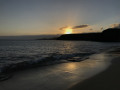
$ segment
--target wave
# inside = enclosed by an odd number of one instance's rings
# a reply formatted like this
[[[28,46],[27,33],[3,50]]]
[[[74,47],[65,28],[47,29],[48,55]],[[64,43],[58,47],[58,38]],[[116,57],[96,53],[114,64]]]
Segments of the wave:
[[[65,55],[59,54],[54,53],[49,56],[45,57],[43,57],[39,58],[41,59],[33,60],[26,60],[26,61],[24,60],[12,61],[13,60],[9,61],[5,62],[7,63],[3,62],[5,63],[0,63],[1,64],[0,67],[0,72],[2,76],[0,77],[5,76],[2,74],[7,74],[12,72],[15,71],[22,70],[34,67],[37,67],[49,65],[61,63],[72,62],[79,62],[89,57],[89,55],[94,54],[92,53],[82,53],[68,54],[63,54]],[[23,58],[27,59],[24,57],[20,57],[18,58]]]

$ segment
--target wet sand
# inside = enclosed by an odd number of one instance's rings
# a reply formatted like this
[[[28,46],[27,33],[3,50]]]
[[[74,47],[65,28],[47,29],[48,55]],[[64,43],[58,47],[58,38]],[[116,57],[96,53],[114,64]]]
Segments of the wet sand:
[[[111,61],[112,63],[109,68],[104,71],[103,72],[99,74],[94,76],[94,77],[84,80],[86,81],[80,82],[70,87],[68,90],[120,90],[120,48],[119,50],[108,52],[108,54],[112,57],[113,57],[112,61]]]
[[[79,82],[83,82],[82,81],[91,77],[101,72],[105,69],[110,65],[108,57],[104,54],[95,54],[97,55],[93,55],[88,59],[81,62],[71,62],[59,64],[48,66],[38,68],[34,68],[29,70],[20,71],[16,73],[15,73],[13,77],[7,80],[0,82],[0,90],[65,90]],[[77,87],[76,85],[75,87]],[[74,88],[73,90],[75,90]]]

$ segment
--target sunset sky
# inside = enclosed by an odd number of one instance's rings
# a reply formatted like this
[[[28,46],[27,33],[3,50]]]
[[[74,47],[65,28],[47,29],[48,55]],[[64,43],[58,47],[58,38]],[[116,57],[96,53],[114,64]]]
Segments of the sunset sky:
[[[65,33],[65,32],[64,28],[68,28],[73,29],[73,33],[92,32],[97,32],[101,30],[101,28],[106,29],[104,28],[108,28],[113,24],[120,23],[120,0],[0,0],[0,36],[22,35],[31,35],[50,34],[61,34]]]

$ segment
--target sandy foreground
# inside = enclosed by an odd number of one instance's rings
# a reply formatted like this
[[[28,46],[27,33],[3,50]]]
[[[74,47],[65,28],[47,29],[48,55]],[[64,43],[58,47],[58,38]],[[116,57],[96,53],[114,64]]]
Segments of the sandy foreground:
[[[3,81],[0,82],[0,90],[69,90],[92,90],[120,90],[119,84],[120,78],[120,70],[119,59],[120,58],[116,58],[116,53],[114,56],[115,51],[110,54],[105,54],[105,53],[93,55],[88,59],[81,62],[72,62],[64,63],[53,65],[38,68],[34,68],[29,70],[20,71],[14,74],[13,77],[7,80]],[[110,66],[111,63],[110,62],[113,56],[114,57],[117,59],[113,60],[112,61],[112,65]],[[103,72],[106,68],[107,70]],[[103,73],[100,73],[101,72]],[[99,73],[101,74],[98,74]],[[93,77],[94,76],[96,77]],[[90,78],[91,77],[93,78]]]
[[[91,78],[87,79],[82,82],[80,82],[70,87],[68,90],[120,90],[120,49],[117,50],[117,48],[115,51],[111,51],[107,53],[111,56],[109,57],[113,57],[113,58],[111,62],[113,63],[109,66],[109,68],[102,72],[103,73],[98,74]]]

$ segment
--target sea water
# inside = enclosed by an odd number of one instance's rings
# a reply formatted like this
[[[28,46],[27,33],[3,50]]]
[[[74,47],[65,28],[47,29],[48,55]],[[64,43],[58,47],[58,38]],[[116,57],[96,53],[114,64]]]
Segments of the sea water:
[[[107,43],[100,42],[82,41],[68,41],[50,40],[21,40],[23,41],[17,40],[1,40],[0,43],[0,72],[6,72],[19,69],[23,69],[28,68],[34,66],[42,66],[55,64],[60,62],[64,63],[65,62],[78,61],[85,60],[86,57],[87,59],[90,55],[102,52],[107,49],[120,46],[120,43],[109,43],[111,42]]]

